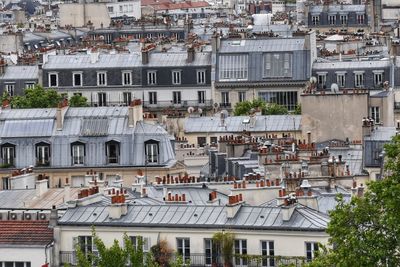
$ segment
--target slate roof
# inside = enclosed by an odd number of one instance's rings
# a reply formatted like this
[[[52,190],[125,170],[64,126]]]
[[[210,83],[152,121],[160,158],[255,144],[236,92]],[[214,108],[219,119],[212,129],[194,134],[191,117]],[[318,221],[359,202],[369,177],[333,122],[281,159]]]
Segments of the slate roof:
[[[0,245],[24,245],[35,246],[33,245],[45,246],[53,241],[53,229],[48,227],[49,221],[0,221]]]
[[[123,68],[142,67],[140,66],[153,67],[167,67],[190,66],[206,66],[211,64],[211,53],[201,52],[196,52],[195,57],[193,62],[189,63],[186,62],[187,58],[187,52],[149,52],[149,63],[143,66],[142,62],[141,53],[117,54],[100,54],[97,62],[91,64],[91,55],[86,54],[66,55],[52,55],[48,57],[48,61],[43,65],[43,69],[49,69],[53,70],[58,69],[96,69]]]
[[[341,61],[321,62],[317,62],[313,63],[313,70],[316,71],[322,70],[339,69],[378,69],[386,68],[390,67],[390,63],[388,59],[384,59],[380,60],[376,60],[358,61]]]
[[[282,217],[282,207],[276,207],[242,206],[239,210],[234,218],[227,218],[226,206],[182,205],[138,205],[128,206],[128,213],[119,219],[115,220],[110,219],[108,215],[108,207],[80,207],[67,210],[63,216],[58,221],[59,225],[84,225],[107,226],[130,227],[157,227],[212,228],[274,230],[315,231],[325,231],[329,220],[328,216],[301,205],[296,206],[290,220],[284,221]]]
[[[32,66],[21,65],[17,66],[6,66],[4,74],[0,75],[0,80],[13,80],[22,79],[36,81],[39,77],[39,71],[37,66]]]
[[[221,40],[221,43],[219,51],[221,53],[235,53],[258,52],[271,52],[288,51],[305,50],[304,46],[305,42],[304,38],[271,38],[269,39],[253,39],[237,40],[231,39],[225,40]]]
[[[366,8],[366,6],[364,5],[354,5],[344,4],[342,5],[327,5],[329,6],[321,5],[310,5],[310,9],[309,12],[312,13],[320,13],[324,11],[327,7],[327,11],[325,11],[329,13],[354,12],[361,13],[365,12]]]
[[[256,123],[252,128],[243,124],[243,120],[250,118],[247,116],[233,116],[225,118],[225,123],[226,127],[222,126],[221,121],[219,117],[197,117],[199,118],[190,117],[185,120],[184,127],[185,133],[211,132],[218,133],[224,133],[241,132],[245,130],[253,132],[265,132],[288,131],[301,131],[301,115],[271,115],[269,116],[256,116]]]

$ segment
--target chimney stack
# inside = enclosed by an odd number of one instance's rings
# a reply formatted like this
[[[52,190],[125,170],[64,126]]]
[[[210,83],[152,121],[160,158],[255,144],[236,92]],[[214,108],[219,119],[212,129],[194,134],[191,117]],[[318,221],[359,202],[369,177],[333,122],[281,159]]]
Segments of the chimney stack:
[[[64,186],[64,201],[65,203],[69,201],[70,201],[70,187],[69,180],[70,179],[66,178],[66,182]]]
[[[240,210],[241,206],[243,203],[243,199],[242,194],[238,194],[240,195],[230,195],[228,204],[226,206],[227,218],[234,218],[239,210]]]
[[[131,127],[135,127],[138,121],[143,121],[143,110],[142,103],[141,99],[134,99],[131,103],[128,109],[128,126]]]
[[[43,196],[47,191],[48,189],[48,180],[46,179],[42,179],[44,180],[40,180],[36,181],[35,185],[36,187],[36,196],[39,197]]]
[[[1,75],[5,73],[6,63],[5,59],[2,57],[0,57],[0,75]]]
[[[187,63],[192,63],[194,61],[195,57],[195,50],[193,46],[194,45],[190,45],[187,50]]]
[[[94,48],[90,53],[90,60],[91,64],[95,64],[94,63],[98,62],[99,58],[99,52],[97,52]]]
[[[56,126],[59,131],[63,129],[63,125],[65,113],[67,112],[69,106],[68,105],[68,101],[67,99],[63,99],[59,104],[56,111]]]

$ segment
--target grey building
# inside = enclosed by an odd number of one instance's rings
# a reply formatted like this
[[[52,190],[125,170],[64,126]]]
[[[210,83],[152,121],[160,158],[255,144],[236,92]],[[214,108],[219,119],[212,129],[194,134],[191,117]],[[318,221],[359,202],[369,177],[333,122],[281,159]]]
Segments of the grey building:
[[[315,5],[313,4],[306,8],[307,26],[313,28],[346,28],[350,27],[357,28],[365,28],[369,27],[369,23],[370,21],[368,5],[366,4],[360,4],[356,5],[352,4],[335,4]]]
[[[340,89],[349,88],[376,89],[381,90],[386,80],[390,86],[394,85],[394,67],[389,59],[368,59],[370,60],[365,60],[325,61],[315,62],[313,65],[312,75],[316,78],[318,89],[326,89],[330,90],[333,83],[337,84]]]
[[[128,105],[134,97],[143,99],[145,108],[159,109],[172,108],[185,110],[191,106],[211,108],[211,81],[210,77],[211,67],[210,63],[211,53],[190,51],[156,52],[146,52],[141,53],[119,54],[101,54],[97,53],[85,54],[49,56],[43,66],[43,85],[48,88],[56,88],[60,93],[79,94],[86,96],[92,106]]]
[[[39,75],[39,71],[38,66],[26,66],[21,65],[15,66],[6,66],[4,62],[2,65],[0,58],[0,91],[2,95],[6,91],[10,96],[22,94],[25,88],[31,88],[38,83]]]
[[[291,38],[282,38],[276,37],[264,39],[220,39],[217,35],[213,39],[213,46],[215,53],[215,61],[213,61],[213,74],[215,93],[215,99],[221,108],[232,108],[238,102],[251,99],[261,98],[268,102],[275,103],[286,106],[289,110],[293,110],[298,102],[298,98],[299,88],[303,87],[310,76],[311,72],[312,63],[316,57],[316,53],[315,32],[308,33],[297,33]]]

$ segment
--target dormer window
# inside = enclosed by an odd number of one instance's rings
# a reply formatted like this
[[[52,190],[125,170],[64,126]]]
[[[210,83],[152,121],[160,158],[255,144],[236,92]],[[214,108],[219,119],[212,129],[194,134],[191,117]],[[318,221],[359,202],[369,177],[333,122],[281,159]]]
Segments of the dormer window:
[[[113,140],[111,141],[106,142],[106,148],[107,164],[115,164],[119,163],[120,147],[120,143],[116,141]]]
[[[150,140],[146,142],[145,143],[145,147],[146,159],[147,163],[152,164],[157,164],[159,161],[159,142],[154,140]]]
[[[2,165],[5,166],[10,167],[15,166],[15,145],[8,143],[4,143],[6,144],[1,145],[1,149]]]
[[[41,142],[35,145],[36,149],[36,166],[49,166],[50,164],[50,144],[43,142]]]
[[[71,149],[72,165],[82,165],[84,164],[85,152],[85,144],[81,142],[75,142],[71,144]]]

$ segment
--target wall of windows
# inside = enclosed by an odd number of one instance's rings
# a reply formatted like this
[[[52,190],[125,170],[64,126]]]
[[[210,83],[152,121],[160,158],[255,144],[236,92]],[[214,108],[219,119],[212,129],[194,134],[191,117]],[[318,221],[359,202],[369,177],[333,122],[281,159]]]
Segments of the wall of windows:
[[[263,62],[264,66],[263,74],[264,78],[273,78],[288,77],[292,77],[292,54],[290,53],[267,53],[263,55],[264,64]]]
[[[275,103],[284,106],[289,110],[294,110],[298,102],[297,92],[291,91],[285,91],[281,92],[259,92],[259,97],[265,101],[269,103]]]
[[[248,78],[248,55],[221,55],[219,58],[219,79],[222,80],[247,80]]]

